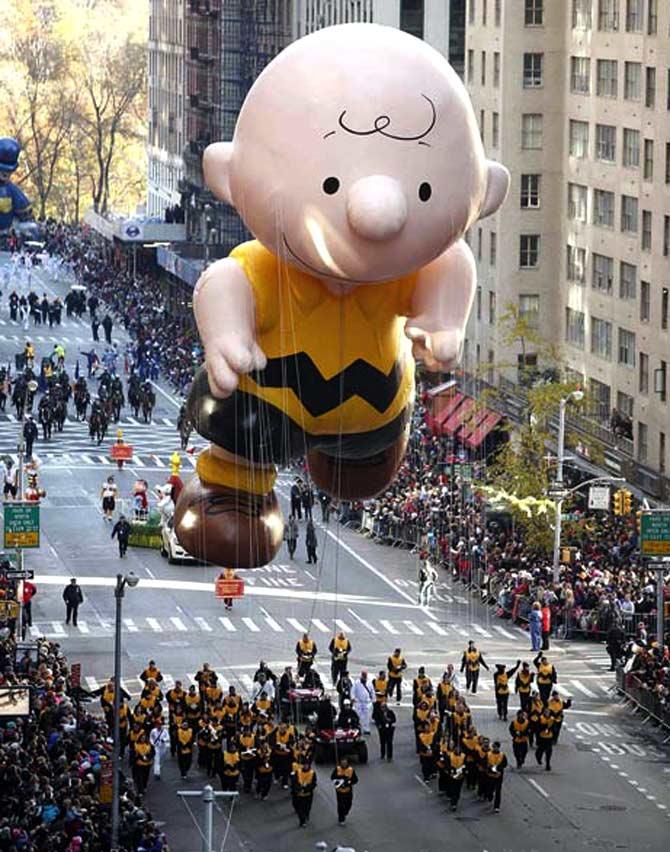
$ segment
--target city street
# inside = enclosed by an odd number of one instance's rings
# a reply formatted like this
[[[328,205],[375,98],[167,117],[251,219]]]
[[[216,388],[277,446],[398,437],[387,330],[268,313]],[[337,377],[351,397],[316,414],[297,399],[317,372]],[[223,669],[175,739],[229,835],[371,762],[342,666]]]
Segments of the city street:
[[[71,663],[81,662],[83,686],[98,689],[112,673],[114,597],[112,588],[117,571],[134,571],[141,580],[137,588],[127,590],[123,610],[123,687],[136,699],[142,688],[137,676],[152,658],[163,671],[166,689],[178,678],[189,683],[204,661],[213,666],[225,691],[230,684],[246,695],[259,660],[264,658],[276,673],[295,661],[294,646],[301,633],[308,629],[318,645],[317,668],[330,686],[328,644],[335,629],[344,629],[353,644],[351,675],[366,667],[374,676],[395,647],[401,647],[408,661],[407,687],[420,664],[436,682],[449,661],[458,667],[468,639],[475,639],[489,665],[531,658],[527,633],[476,602],[466,589],[440,581],[437,600],[427,608],[417,606],[417,556],[380,546],[332,521],[318,524],[319,564],[306,565],[303,520],[295,561],[284,550],[275,564],[243,573],[247,594],[227,613],[212,591],[216,567],[168,564],[157,551],[132,548],[122,561],[100,509],[100,486],[110,472],[116,476],[124,509],[136,477],[160,485],[169,475],[168,456],[179,446],[175,423],[179,401],[161,386],[152,425],[121,419],[125,439],[135,446],[135,458],[121,473],[107,458],[108,443],[96,448],[89,441],[84,424],[69,420],[63,434],[35,445],[43,488],[41,549],[26,554],[26,567],[35,571],[36,594],[30,636],[46,636],[61,643]],[[573,699],[550,774],[530,760],[523,772],[507,771],[499,816],[465,790],[458,814],[451,814],[435,787],[422,782],[411,729],[411,690],[398,709],[397,753],[393,764],[380,763],[376,731],[371,734],[369,766],[360,767],[352,814],[345,827],[338,827],[329,767],[320,767],[311,823],[299,834],[288,794],[275,786],[265,804],[242,795],[234,810],[227,848],[251,851],[311,850],[317,841],[350,845],[360,852],[436,852],[450,845],[465,850],[518,850],[632,849],[659,852],[666,848],[670,799],[669,751],[651,725],[642,726],[615,699],[603,645],[576,641],[556,643],[550,655],[557,668],[561,693]],[[150,782],[147,802],[179,852],[197,852],[199,837],[175,791],[201,788],[207,780],[197,771],[182,783],[172,761],[161,782]],[[61,341],[67,349],[67,369],[72,374],[77,350],[91,345],[88,325],[68,320],[61,329],[29,331],[40,357]],[[496,719],[491,675],[486,671],[470,704],[479,732],[500,740],[511,761],[508,726]],[[0,320],[0,359],[6,364],[23,346],[23,330],[9,323],[5,292]],[[77,628],[65,625],[62,589],[75,576],[85,595]],[[8,409],[0,427],[0,452],[15,456],[19,425]],[[223,803],[215,818],[220,845],[229,804]],[[292,476],[284,471],[277,487],[285,505]],[[66,285],[45,283],[40,272],[39,290],[64,294]],[[184,456],[184,477],[193,466],[192,456]],[[188,801],[197,814],[198,802]]]

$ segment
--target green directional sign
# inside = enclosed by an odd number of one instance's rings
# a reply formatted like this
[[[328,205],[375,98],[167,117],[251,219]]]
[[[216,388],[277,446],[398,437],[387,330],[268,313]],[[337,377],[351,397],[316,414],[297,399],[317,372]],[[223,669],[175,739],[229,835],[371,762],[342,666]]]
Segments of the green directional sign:
[[[39,504],[26,502],[22,503],[4,503],[4,548],[38,548],[40,544],[40,519]]]
[[[657,512],[659,513],[642,514],[640,518],[640,549],[641,555],[651,557],[661,557],[670,556],[670,512]]]

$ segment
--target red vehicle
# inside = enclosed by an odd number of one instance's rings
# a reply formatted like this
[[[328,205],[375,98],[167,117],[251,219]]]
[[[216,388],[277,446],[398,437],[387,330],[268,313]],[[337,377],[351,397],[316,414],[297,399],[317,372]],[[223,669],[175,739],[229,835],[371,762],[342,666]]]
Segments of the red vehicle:
[[[368,760],[368,754],[367,743],[362,736],[360,730],[356,728],[350,729],[335,728],[337,729],[322,729],[317,732],[314,755],[315,763],[320,764],[345,755],[349,756],[355,754],[358,758],[359,764],[366,764]]]

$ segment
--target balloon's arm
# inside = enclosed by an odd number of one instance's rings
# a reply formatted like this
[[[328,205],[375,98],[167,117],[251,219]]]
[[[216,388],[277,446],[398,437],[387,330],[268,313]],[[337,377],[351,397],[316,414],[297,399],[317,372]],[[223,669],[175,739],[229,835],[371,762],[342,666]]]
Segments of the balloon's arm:
[[[215,262],[203,272],[194,290],[194,312],[205,351],[205,362],[212,394],[218,398],[224,398],[231,395],[237,387],[239,376],[266,367],[266,358],[256,341],[256,329],[255,302],[252,288],[243,270],[235,260],[227,258]]]
[[[443,371],[452,369],[459,360],[467,321],[473,301],[476,285],[476,267],[472,253],[466,242],[461,239],[443,254],[425,267],[419,272],[412,303],[412,314],[406,321],[405,332],[413,344],[413,355],[430,370]]]

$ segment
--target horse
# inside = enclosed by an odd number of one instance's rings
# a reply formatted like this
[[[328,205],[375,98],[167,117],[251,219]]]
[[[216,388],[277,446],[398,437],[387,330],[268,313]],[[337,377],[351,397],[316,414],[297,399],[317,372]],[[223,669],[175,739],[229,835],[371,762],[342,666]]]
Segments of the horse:
[[[139,411],[141,404],[140,381],[136,374],[131,374],[128,384],[128,401],[133,411],[135,418],[139,417]]]
[[[27,382],[23,376],[19,375],[15,380],[12,395],[12,403],[15,407],[17,420],[21,421],[23,418],[26,405],[26,400],[28,392]]]
[[[61,396],[57,396],[53,405],[53,419],[58,432],[63,432],[65,422],[67,418],[67,401]]]
[[[156,402],[155,394],[151,387],[147,382],[142,387],[140,394],[143,418],[145,423],[150,423],[152,418],[153,409]]]
[[[186,414],[185,406],[182,404],[177,421],[177,429],[180,436],[181,448],[184,452],[188,447],[190,436],[193,429],[193,424]]]
[[[115,379],[112,384],[110,396],[110,400],[112,412],[112,416],[115,422],[119,422],[121,415],[121,410],[125,402],[122,383],[118,380]]]
[[[54,419],[53,404],[52,400],[47,396],[44,396],[40,401],[38,408],[38,421],[42,427],[44,440],[50,440],[52,435],[52,430]]]
[[[96,439],[99,446],[106,436],[108,425],[108,421],[103,410],[98,406],[94,406],[89,417],[89,436],[92,441]]]
[[[85,420],[87,408],[90,401],[90,397],[85,379],[81,378],[75,383],[74,396],[74,401],[76,416],[77,420]]]
[[[5,412],[6,402],[10,387],[10,381],[9,374],[6,368],[0,368],[0,411]]]

